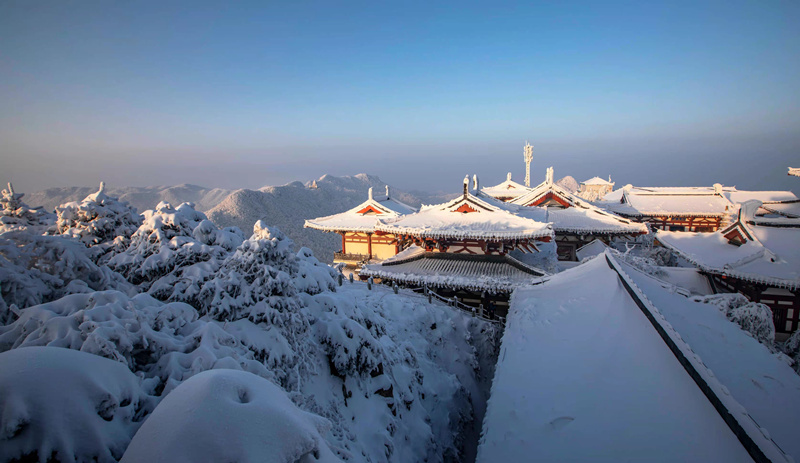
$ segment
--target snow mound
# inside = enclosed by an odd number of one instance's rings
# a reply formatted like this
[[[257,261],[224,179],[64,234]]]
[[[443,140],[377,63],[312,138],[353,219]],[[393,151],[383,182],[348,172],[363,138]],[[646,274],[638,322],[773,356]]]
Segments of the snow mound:
[[[116,462],[121,457],[149,406],[149,398],[141,392],[138,378],[123,365],[100,357],[72,350],[47,347],[33,347],[14,350],[0,354],[0,416],[3,422],[0,431],[0,460],[47,461],[83,461]]]
[[[246,372],[230,370],[216,370],[198,374],[182,384],[161,402],[134,437],[121,462],[195,462],[199,461],[285,463],[312,461],[332,462],[339,461],[329,449],[323,436],[330,427],[330,422],[316,415],[300,410],[279,387],[264,379]]]

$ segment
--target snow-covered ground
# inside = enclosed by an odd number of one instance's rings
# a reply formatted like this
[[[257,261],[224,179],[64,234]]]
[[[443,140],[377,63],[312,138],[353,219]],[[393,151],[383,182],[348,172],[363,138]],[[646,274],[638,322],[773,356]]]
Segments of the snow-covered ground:
[[[750,461],[749,455],[620,284],[617,276],[601,257],[554,276],[546,284],[514,292],[484,426],[484,432],[478,454],[478,462],[520,461]]]

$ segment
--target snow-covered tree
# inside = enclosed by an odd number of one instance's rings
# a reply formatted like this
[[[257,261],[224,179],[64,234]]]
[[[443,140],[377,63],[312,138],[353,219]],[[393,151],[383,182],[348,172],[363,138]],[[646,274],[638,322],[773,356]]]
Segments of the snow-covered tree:
[[[773,349],[775,334],[772,311],[769,307],[763,304],[749,301],[744,295],[737,293],[726,293],[704,296],[693,296],[694,301],[715,305],[731,321],[738,324],[742,329],[752,334],[755,339]]]
[[[6,323],[16,317],[12,305],[20,309],[56,299],[68,294],[89,292],[96,290],[117,289],[128,292],[132,289],[122,276],[101,265],[97,265],[93,259],[92,251],[76,240],[61,236],[45,236],[30,233],[24,229],[0,234],[0,323]]]
[[[156,209],[144,212],[144,222],[132,236],[128,247],[123,251],[113,253],[108,262],[109,267],[121,273],[131,282],[161,300],[170,301],[183,301],[198,305],[197,296],[205,281],[212,277],[229,253],[243,241],[243,235],[237,227],[220,230],[190,203],[184,203],[176,208],[165,202],[160,202]]]
[[[57,218],[56,227],[56,232],[77,238],[87,246],[100,246],[104,251],[110,248],[125,249],[129,243],[131,235],[135,232],[143,220],[129,204],[109,196],[105,192],[105,184],[101,182],[99,190],[95,193],[88,195],[82,202],[71,202],[60,205],[56,209]]]
[[[7,185],[7,189],[3,189],[0,193],[0,233],[16,230],[27,230],[32,233],[40,234],[45,232],[53,223],[55,218],[54,214],[48,213],[39,208],[32,208],[25,204],[22,200],[24,193],[16,193],[13,188],[10,182]]]
[[[297,255],[292,250],[292,241],[276,228],[270,228],[261,220],[254,225],[253,235],[240,246],[224,263],[213,278],[206,283],[199,298],[204,311],[218,320],[232,320],[248,318],[255,322],[267,321],[272,323],[277,313],[296,312],[301,305],[296,297],[298,292],[317,293],[323,290],[333,290],[335,273],[329,266],[319,263],[308,249],[304,247]]]
[[[793,361],[793,367],[796,372],[800,375],[800,330],[793,333],[785,342],[781,347],[782,351],[790,357]]]

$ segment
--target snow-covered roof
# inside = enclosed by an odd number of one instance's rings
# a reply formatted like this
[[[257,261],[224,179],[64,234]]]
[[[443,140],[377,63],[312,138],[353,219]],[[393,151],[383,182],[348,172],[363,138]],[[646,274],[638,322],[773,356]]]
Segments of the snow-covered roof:
[[[621,284],[617,275],[601,257],[554,276],[542,285],[516,290],[512,295],[509,313],[483,426],[483,436],[478,451],[477,462],[548,461],[671,461],[701,462],[710,461],[743,462],[752,460],[742,445]]]
[[[727,319],[725,314],[714,305],[695,302],[674,291],[663,289],[658,281],[617,260],[635,284],[637,290],[646,296],[693,351],[714,374],[733,399],[743,406],[747,413],[768,435],[780,448],[795,459],[800,458],[800,441],[796,438],[800,423],[800,378],[787,363],[774,354],[751,335]]]
[[[610,180],[605,180],[599,177],[596,176],[592,178],[585,181],[581,182],[581,184],[586,185],[606,185],[613,186],[615,182],[610,182]]]
[[[752,191],[738,190],[734,189],[724,191],[724,196],[733,203],[743,203],[749,200],[757,200],[765,203],[794,201],[798,201],[797,195],[790,191]]]
[[[626,216],[673,216],[722,217],[732,212],[735,206],[725,195],[736,190],[732,187],[723,187],[718,184],[713,187],[636,187],[628,186],[610,193],[603,198],[602,206],[610,211]]]
[[[800,177],[800,168],[795,168],[789,167],[788,170],[788,175]]]
[[[345,212],[329,216],[306,220],[304,227],[327,231],[358,231],[369,232],[374,231],[379,218],[395,218],[405,214],[411,214],[417,211],[413,208],[390,197],[389,187],[387,186],[385,196],[374,197],[370,187],[367,201]]]
[[[481,191],[486,194],[496,198],[516,198],[531,190],[530,188],[511,180],[512,174],[509,172],[505,181],[495,186],[483,188]]]
[[[540,282],[545,272],[525,264],[509,256],[459,254],[435,252],[427,252],[415,246],[379,264],[364,265],[359,274],[415,285],[426,284],[431,287],[466,288],[464,289],[496,292],[510,292],[520,286]]]
[[[514,208],[510,208],[502,202],[482,193],[477,188],[470,192],[468,186],[468,179],[465,179],[463,195],[447,203],[430,206],[423,206],[419,212],[382,220],[374,227],[377,230],[398,235],[409,235],[422,238],[439,239],[443,238],[499,240],[534,239],[554,236],[550,225],[511,212]]]
[[[800,218],[800,199],[795,201],[775,202],[764,202],[761,207],[764,213],[770,214],[774,214],[791,218]]]
[[[776,219],[761,219],[752,215],[759,205],[756,200],[743,204],[738,221],[726,229],[712,233],[692,233],[659,231],[656,236],[659,242],[672,249],[704,271],[785,288],[794,289],[800,286],[800,219]],[[737,226],[742,228],[749,236],[743,244],[733,244],[724,236]]]
[[[512,201],[511,204],[519,206],[518,213],[524,216],[530,214],[545,215],[540,220],[552,223],[553,230],[557,233],[598,234],[614,234],[647,233],[647,225],[636,223],[601,209],[575,195],[552,181],[552,172],[550,168],[546,180],[532,189],[524,195]],[[534,207],[552,198],[564,208],[550,207]]]

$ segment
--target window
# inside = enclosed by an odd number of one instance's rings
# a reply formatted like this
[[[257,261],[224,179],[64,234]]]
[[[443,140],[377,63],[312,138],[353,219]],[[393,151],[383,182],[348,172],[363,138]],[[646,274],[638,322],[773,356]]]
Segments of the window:
[[[669,228],[669,231],[685,231],[685,228],[687,227],[680,225],[671,225],[667,228]]]

